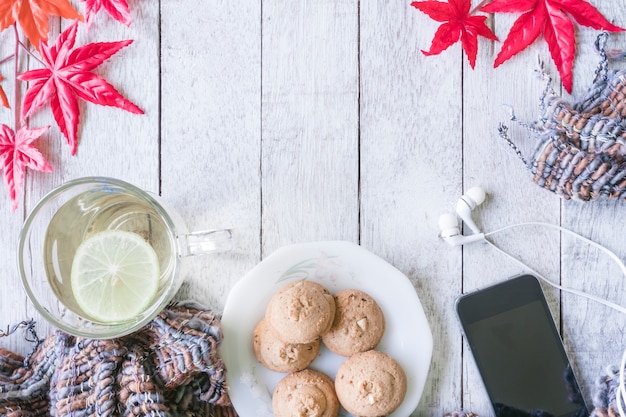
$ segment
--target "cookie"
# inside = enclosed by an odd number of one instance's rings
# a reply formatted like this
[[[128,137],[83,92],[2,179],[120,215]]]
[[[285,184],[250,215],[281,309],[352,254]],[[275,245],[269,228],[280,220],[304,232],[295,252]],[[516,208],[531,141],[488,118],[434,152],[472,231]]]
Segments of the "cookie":
[[[370,350],[376,347],[380,341],[385,330],[385,319],[382,311],[374,299],[365,292],[354,289],[346,289],[334,294],[336,308],[335,317],[331,329],[323,335],[322,340],[326,347],[333,352],[342,356],[350,356],[356,353]]]
[[[363,417],[376,417],[390,414],[401,404],[405,396],[407,388],[407,382],[405,373],[398,363],[388,354],[374,350],[358,353],[346,359],[338,369],[335,379],[335,387],[337,396],[342,406],[351,414]]]
[[[253,337],[253,347],[254,353],[258,361],[264,366],[270,370],[277,372],[287,373],[299,371],[306,368],[316,357],[319,352],[320,346],[320,339],[306,344],[297,344],[285,343],[280,340],[273,329],[267,325],[266,320],[262,319],[257,325],[254,330]]]
[[[330,329],[335,315],[335,302],[333,297],[325,287],[315,282],[303,280],[294,282],[278,290],[269,301],[266,311],[266,321],[276,332],[280,340],[286,343],[309,343],[319,338]]]
[[[275,417],[297,417],[301,416],[320,417],[337,417],[339,409],[339,403],[335,393],[332,380],[326,374],[309,369],[307,369],[287,375],[286,377],[279,381],[274,391],[272,399],[272,405]]]

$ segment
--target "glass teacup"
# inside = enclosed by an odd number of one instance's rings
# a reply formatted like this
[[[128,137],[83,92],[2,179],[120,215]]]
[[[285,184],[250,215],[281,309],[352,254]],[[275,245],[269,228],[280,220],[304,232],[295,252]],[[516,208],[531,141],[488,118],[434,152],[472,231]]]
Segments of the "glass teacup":
[[[86,177],[67,182],[44,196],[27,217],[19,238],[18,261],[21,278],[28,297],[43,317],[56,327],[73,335],[91,338],[112,338],[128,334],[142,327],[155,317],[173,298],[183,282],[182,258],[193,255],[213,253],[232,249],[232,232],[228,229],[212,230],[190,233],[180,215],[159,198],[131,184],[117,179],[101,177]],[[155,285],[155,293],[147,302],[146,307],[132,317],[110,320],[88,314],[79,301],[72,282],[72,269],[77,250],[90,239],[112,231],[139,236],[142,245],[146,241],[158,260],[158,281]]]

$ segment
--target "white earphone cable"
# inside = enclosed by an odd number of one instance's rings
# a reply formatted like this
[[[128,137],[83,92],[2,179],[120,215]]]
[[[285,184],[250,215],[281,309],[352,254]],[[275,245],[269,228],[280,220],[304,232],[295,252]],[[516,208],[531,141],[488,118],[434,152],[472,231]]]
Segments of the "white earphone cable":
[[[620,258],[610,250],[599,244],[578,234],[560,226],[542,222],[529,222],[513,224],[488,233],[482,233],[471,218],[471,212],[485,200],[486,193],[481,187],[472,187],[462,196],[457,204],[456,213],[474,233],[473,235],[464,235],[460,233],[456,216],[446,213],[439,217],[440,236],[451,245],[456,246],[478,241],[485,241],[494,249],[530,271],[546,283],[562,291],[574,294],[602,304],[626,315],[626,308],[614,303],[575,289],[568,288],[552,282],[517,258],[498,247],[487,238],[493,235],[516,227],[529,226],[540,226],[554,229],[579,239],[609,256],[618,266],[626,278],[626,267]],[[623,352],[620,365],[618,386],[615,395],[617,411],[621,417],[626,417],[624,409],[626,398],[626,384],[624,380],[626,364],[626,348]]]
[[[488,240],[486,240],[487,243],[495,249],[495,250],[508,257],[522,267],[527,269],[536,276],[549,285],[562,291],[577,295],[594,301],[616,310],[622,313],[626,314],[626,308],[619,305],[592,295],[554,283],[549,280],[541,274],[513,256],[500,248]]]
[[[577,238],[594,247],[606,253],[619,267],[626,278],[626,267],[619,257],[609,249],[577,233],[560,226],[543,222],[526,222],[509,225],[485,234],[486,237],[513,228],[523,226],[537,226],[548,227]]]
[[[514,256],[503,250],[487,239],[490,236],[516,227],[527,226],[539,226],[552,228],[564,233],[575,237],[600,250],[609,256],[618,266],[626,278],[626,267],[619,257],[609,249],[579,234],[559,226],[548,223],[540,222],[526,222],[510,225],[484,234],[486,242],[497,251],[509,258],[522,267],[527,269],[548,284],[562,291],[574,294],[589,299],[626,314],[626,308],[614,303],[589,294],[554,283],[536,271]],[[619,377],[618,388],[616,394],[616,403],[620,417],[626,417],[623,403],[626,398],[626,385],[624,379],[624,369],[626,366],[626,348],[622,355],[619,372]]]

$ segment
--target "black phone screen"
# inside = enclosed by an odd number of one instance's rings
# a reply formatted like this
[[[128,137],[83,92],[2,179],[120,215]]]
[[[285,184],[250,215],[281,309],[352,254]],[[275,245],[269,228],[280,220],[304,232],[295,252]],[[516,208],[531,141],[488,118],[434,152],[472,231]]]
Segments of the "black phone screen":
[[[457,301],[457,311],[467,339],[497,417],[570,417],[587,415],[587,410],[540,285],[534,276],[524,275],[462,297]]]

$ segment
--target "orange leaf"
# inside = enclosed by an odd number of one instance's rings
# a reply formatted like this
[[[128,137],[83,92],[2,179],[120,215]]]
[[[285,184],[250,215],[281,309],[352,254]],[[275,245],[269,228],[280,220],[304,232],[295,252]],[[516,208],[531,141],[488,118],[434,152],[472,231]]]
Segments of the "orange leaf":
[[[10,107],[7,96],[5,92],[1,86],[0,87],[0,104],[6,108],[10,108]],[[1,74],[0,77],[0,82],[4,80],[4,78]]]
[[[39,49],[41,41],[48,41],[48,19],[50,15],[62,17],[62,18],[83,20],[82,16],[74,8],[68,0],[0,0],[0,31],[5,29],[17,21],[23,29],[24,33],[32,45]]]
[[[13,24],[18,13],[19,2],[15,0],[0,0],[0,30],[4,30]]]

